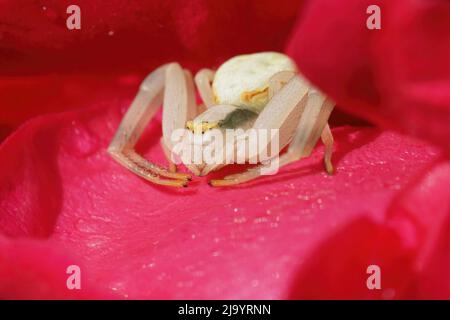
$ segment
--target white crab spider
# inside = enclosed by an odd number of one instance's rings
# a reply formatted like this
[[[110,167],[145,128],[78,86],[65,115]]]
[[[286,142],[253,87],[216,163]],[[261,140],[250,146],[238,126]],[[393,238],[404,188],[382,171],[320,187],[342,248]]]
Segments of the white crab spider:
[[[255,116],[239,122],[235,128],[254,128],[279,129],[280,150],[289,144],[288,151],[279,157],[280,166],[296,161],[303,157],[309,156],[320,136],[325,146],[324,163],[327,172],[331,174],[334,170],[331,161],[333,138],[327,122],[334,106],[332,101],[316,89],[298,73],[295,63],[288,56],[274,52],[264,52],[234,57],[220,66],[216,72],[209,69],[202,69],[195,75],[195,84],[190,72],[176,63],[171,63],[161,66],[145,78],[141,85],[138,93],[124,117],[109,147],[108,151],[115,160],[136,174],[156,184],[181,187],[186,186],[191,177],[189,174],[176,172],[176,166],[170,160],[170,153],[173,147],[171,136],[175,129],[187,128],[191,130],[204,132],[213,128],[221,128],[221,120],[229,119],[234,111],[239,110]],[[163,107],[161,144],[170,164],[169,169],[160,166],[148,161],[134,151],[134,147],[147,124],[155,114],[162,103]],[[227,176],[219,180],[211,180],[210,184],[214,186],[234,185],[254,179],[261,175],[258,166],[244,172]],[[224,166],[223,164],[205,165],[185,164],[194,175],[205,175]],[[195,85],[204,103],[197,106],[195,99]]]

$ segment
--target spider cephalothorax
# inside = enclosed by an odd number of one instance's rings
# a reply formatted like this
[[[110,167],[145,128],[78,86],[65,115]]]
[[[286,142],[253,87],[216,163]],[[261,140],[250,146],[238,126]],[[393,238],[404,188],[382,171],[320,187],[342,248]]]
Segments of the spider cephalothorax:
[[[184,130],[195,135],[208,136],[212,131],[223,132],[232,129],[239,129],[238,139],[245,135],[245,130],[278,130],[277,140],[278,150],[269,157],[278,156],[279,151],[289,144],[287,152],[279,156],[279,166],[284,165],[309,155],[320,136],[326,147],[324,161],[327,172],[332,173],[331,157],[333,140],[327,121],[334,106],[333,102],[321,93],[298,73],[295,63],[288,57],[280,53],[270,52],[233,57],[220,66],[216,72],[209,69],[202,69],[195,75],[195,84],[190,71],[181,68],[177,63],[166,64],[152,72],[142,83],[139,92],[125,116],[108,150],[115,159],[133,172],[154,183],[173,186],[186,186],[191,175],[184,173],[177,173],[173,155],[179,155],[179,145],[172,139],[176,130]],[[136,153],[134,147],[146,124],[153,116],[163,103],[163,131],[161,143],[170,164],[169,169],[153,164]],[[261,175],[260,165],[242,173],[211,181],[211,185],[216,186],[232,185],[251,180]],[[229,162],[194,163],[185,157],[179,158],[194,175],[205,175],[224,166]],[[233,151],[247,159],[260,159],[259,154],[239,154],[246,151],[236,148],[233,141]],[[224,139],[223,144],[216,145],[213,151],[217,154],[228,145]],[[195,99],[195,85],[203,101],[202,105],[197,105]],[[265,147],[275,143],[269,139]],[[192,144],[193,140],[189,139],[182,142]]]

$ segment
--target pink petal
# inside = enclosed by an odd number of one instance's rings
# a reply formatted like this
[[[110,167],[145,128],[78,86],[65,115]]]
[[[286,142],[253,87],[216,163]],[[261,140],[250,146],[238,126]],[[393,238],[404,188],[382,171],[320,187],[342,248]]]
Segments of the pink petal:
[[[289,47],[289,51],[297,61],[301,70],[316,84],[336,100],[338,104],[354,115],[362,116],[385,128],[392,128],[430,141],[449,151],[450,123],[450,41],[450,3],[445,0],[429,1],[425,0],[411,1],[407,0],[391,1],[351,0],[343,2],[338,0],[319,0],[310,2],[296,28]],[[366,11],[369,6],[376,4],[381,8],[381,30],[369,30],[365,24],[369,16]]]
[[[400,230],[391,229],[386,211],[404,186],[410,183],[413,177],[426,169],[437,156],[437,152],[427,145],[399,135],[370,128],[339,127],[335,129],[337,175],[330,177],[325,174],[322,165],[322,147],[318,147],[311,157],[282,169],[276,176],[265,177],[253,183],[234,188],[216,189],[209,187],[203,178],[195,179],[189,189],[177,190],[160,187],[148,183],[121,167],[108,156],[105,150],[130,100],[117,90],[110,100],[103,99],[81,111],[45,116],[29,122],[4,142],[0,149],[0,231],[14,243],[25,236],[28,248],[63,248],[61,261],[73,261],[82,267],[85,285],[96,292],[84,291],[92,297],[153,298],[282,298],[297,297],[298,288],[308,296],[331,297],[368,297],[372,294],[360,289],[365,285],[365,267],[360,270],[359,287],[353,282],[337,291],[316,291],[308,279],[331,279],[331,284],[340,283],[341,272],[354,272],[354,266],[369,261],[361,252],[372,247],[374,235],[389,227],[389,233],[383,250],[372,252],[370,261],[385,261],[398,273],[403,265],[410,267],[416,252],[423,240],[405,249],[405,237]],[[7,287],[15,286],[14,293],[2,292],[5,297],[37,297],[66,296],[61,287],[61,278],[55,277],[48,281],[39,271],[36,275],[36,284],[47,283],[48,287],[43,289],[38,285],[25,288],[20,278],[14,277],[7,283]],[[160,134],[160,120],[154,120],[149,127],[139,148],[147,157],[160,163],[166,163],[157,142]],[[28,269],[43,268],[43,274],[65,274],[65,264],[47,263],[37,267],[35,257],[24,254],[20,257],[27,262]],[[327,256],[327,242],[342,247],[343,264],[339,250],[334,253],[332,263],[311,269],[318,257]],[[23,270],[25,263],[7,258],[7,270]],[[392,281],[397,298],[405,297],[404,284]],[[0,256],[9,256],[14,245],[2,245]],[[4,288],[5,277],[1,277],[0,288]],[[405,257],[400,265],[394,264],[399,258]],[[297,275],[308,275],[306,281]]]

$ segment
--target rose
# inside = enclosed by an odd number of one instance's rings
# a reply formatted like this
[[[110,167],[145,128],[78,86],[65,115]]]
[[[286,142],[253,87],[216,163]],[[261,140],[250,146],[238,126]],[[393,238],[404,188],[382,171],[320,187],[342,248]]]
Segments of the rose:
[[[153,11],[158,2],[127,7],[126,19],[112,18],[123,2],[117,1],[97,12],[87,2],[79,1],[82,12],[87,11],[85,25],[106,13],[111,28],[99,21],[99,27],[68,39],[58,22],[41,25],[40,16],[31,5],[23,7],[20,15],[8,16],[13,26],[32,25],[39,27],[22,40],[12,27],[0,29],[7,34],[6,52],[28,53],[11,55],[6,71],[19,77],[1,81],[10,108],[3,112],[2,122],[12,128],[29,116],[69,108],[73,110],[39,116],[26,123],[7,138],[0,147],[0,297],[9,298],[449,298],[448,268],[449,204],[448,190],[450,174],[445,142],[449,136],[436,134],[435,128],[445,128],[447,111],[440,107],[424,117],[417,117],[448,92],[437,87],[400,96],[404,102],[412,99],[415,103],[403,108],[389,88],[403,88],[403,79],[386,75],[402,71],[404,64],[382,65],[384,55],[367,57],[367,50],[396,51],[397,42],[366,43],[366,29],[342,27],[339,34],[327,32],[337,19],[349,26],[365,23],[366,13],[339,15],[361,8],[356,2],[340,3],[342,11],[334,10],[337,1],[320,1],[320,7],[308,6],[300,16],[288,50],[308,77],[338,101],[340,108],[375,122],[379,128],[340,126],[351,120],[337,111],[334,115],[336,148],[334,156],[338,174],[331,177],[324,174],[321,162],[323,147],[318,145],[311,157],[282,169],[277,175],[264,177],[250,184],[228,189],[211,189],[203,178],[194,179],[191,188],[179,191],[151,185],[119,166],[108,157],[105,150],[142,77],[135,69],[148,61],[149,69],[181,47],[177,60],[194,69],[198,66],[211,65],[239,52],[282,48],[292,21],[283,16],[296,11],[296,2],[279,8],[280,0],[248,11],[237,10],[245,19],[228,17],[225,9],[243,9],[242,1],[223,4],[207,4],[200,2]],[[381,37],[404,38],[388,28],[398,15],[406,17],[402,21],[421,21],[429,35],[434,35],[433,20],[424,18],[424,2],[420,5],[399,6],[381,2],[383,24]],[[163,48],[149,58],[143,55],[133,60],[138,51],[126,25],[138,35],[156,37],[167,31],[175,43],[157,43]],[[160,118],[150,123],[138,149],[159,163],[165,161],[159,146]],[[69,290],[66,285],[69,265],[79,265],[81,272],[81,290]],[[378,265],[381,271],[381,290],[369,290],[366,285],[369,265]],[[103,30],[114,29],[115,42],[106,46],[100,41],[88,42],[89,36],[99,41]],[[380,74],[374,86],[358,86],[359,81],[341,81],[356,76],[364,84],[371,74]],[[385,129],[392,128],[427,139],[438,148]],[[110,60],[117,60],[117,75],[104,75]],[[47,5],[47,11],[64,14],[65,8],[55,2]],[[445,56],[446,47],[432,45],[433,57]],[[245,33],[231,46],[224,46],[223,41],[235,38],[235,29]],[[58,72],[58,76],[23,76],[48,70]],[[90,69],[90,74],[68,74],[80,66]],[[413,35],[411,39],[418,45],[430,37]],[[103,59],[107,51],[120,46],[129,49],[116,52]],[[445,80],[435,71],[430,86]],[[144,52],[154,52],[154,41],[142,48]],[[373,104],[374,89],[384,103]],[[92,58],[83,54],[85,45],[92,49]],[[136,20],[139,11],[147,12],[145,20]],[[155,21],[163,22],[164,29],[155,31]],[[304,51],[306,42],[317,57]],[[229,21],[238,21],[253,28],[244,28]],[[350,37],[358,46],[354,49],[345,38]],[[434,1],[435,5],[445,9],[444,1]],[[323,29],[315,27],[313,21],[321,21]],[[16,3],[9,1],[6,6],[13,9]],[[25,93],[36,99],[23,100]],[[319,9],[324,18],[318,20]]]

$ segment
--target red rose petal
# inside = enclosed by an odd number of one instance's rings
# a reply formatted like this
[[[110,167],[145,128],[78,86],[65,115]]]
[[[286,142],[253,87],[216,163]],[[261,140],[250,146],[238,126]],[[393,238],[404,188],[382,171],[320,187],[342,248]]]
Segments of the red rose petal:
[[[28,123],[4,142],[0,149],[0,226],[2,233],[12,238],[26,237],[37,246],[43,243],[51,247],[63,248],[67,257],[79,257],[86,285],[101,293],[92,297],[111,295],[132,298],[283,298],[292,297],[293,284],[314,289],[309,282],[295,283],[297,275],[307,271],[315,256],[325,251],[321,248],[337,234],[359,239],[361,244],[371,240],[372,232],[364,233],[350,227],[365,221],[366,226],[387,224],[385,213],[391,201],[406,184],[436,158],[436,151],[422,143],[388,132],[382,133],[376,129],[343,127],[335,129],[337,175],[330,177],[324,173],[322,165],[322,147],[318,147],[311,157],[282,169],[276,176],[270,176],[240,187],[217,190],[208,186],[205,179],[196,178],[188,189],[174,190],[150,184],[121,167],[106,154],[105,150],[123,113],[118,108],[128,106],[129,99],[103,100],[82,111],[42,117]],[[156,120],[150,124],[140,146],[147,156],[160,163],[165,163],[158,142],[160,122]],[[356,291],[350,286],[336,293],[334,297],[347,296],[367,297],[367,292]],[[35,286],[21,296],[48,297],[48,291]],[[316,277],[333,277],[329,264],[311,272]],[[403,248],[388,249],[387,259],[393,264]],[[64,265],[57,264],[43,266],[48,272],[65,273]],[[349,263],[359,263],[358,251],[345,253]],[[404,241],[402,233],[394,230],[390,241]],[[63,295],[55,282],[49,282],[57,295]],[[3,247],[1,255],[7,255],[10,249]],[[20,296],[21,291],[16,289],[14,297]],[[33,265],[33,257],[28,257],[29,265]],[[321,290],[319,296],[331,296]],[[16,278],[18,288],[24,285]],[[11,266],[20,270],[20,264]]]
[[[66,283],[70,273],[67,273],[67,267],[75,264],[82,265],[81,259],[68,258],[64,252],[64,246],[60,247],[54,244],[33,240],[9,240],[0,235],[0,276],[2,280],[0,283],[0,299],[7,299],[84,299],[96,297],[108,298],[113,296],[109,296],[108,293],[98,294],[92,287],[92,283],[81,282],[81,290],[68,290]]]
[[[200,68],[213,67],[236,54],[270,50],[282,51],[302,1],[295,0],[274,1],[270,0],[206,1],[201,0],[169,2],[165,0],[154,0],[142,2],[132,2],[125,0],[98,1],[82,0],[76,2],[81,11],[81,30],[68,30],[66,26],[67,8],[72,2],[56,0],[22,3],[12,0],[7,0],[0,3],[0,68],[2,75],[0,79],[0,140],[27,119],[40,114],[71,109],[82,106],[80,99],[86,91],[95,96],[105,88],[104,83],[92,81],[92,75],[106,77],[110,75],[139,74],[139,79],[158,66],[169,61],[177,61],[194,72]],[[73,78],[67,74],[78,74]]]
[[[336,100],[338,104],[353,114],[363,116],[385,127],[397,129],[433,142],[450,152],[448,140],[450,136],[450,59],[450,3],[445,0],[429,1],[425,0],[413,1],[405,0],[393,1],[351,0],[343,2],[338,0],[320,0],[310,2],[301,19],[289,46],[289,51],[297,61],[302,71],[315,83]],[[381,30],[369,30],[366,26],[366,21],[369,16],[366,12],[368,6],[378,4],[381,9]]]
[[[12,77],[0,77],[0,101],[2,101],[2,106],[0,109],[0,140],[18,126],[25,121],[34,116],[55,112],[74,109],[83,107],[86,100],[86,92],[89,92],[89,99],[99,100],[106,97],[110,97],[112,91],[120,90],[122,94],[126,94],[131,97],[135,94],[135,91],[141,80],[145,75],[145,71],[140,74],[129,74],[118,77],[103,77],[101,82],[97,76],[82,74],[73,75],[65,74],[54,74],[42,76]]]
[[[65,4],[49,0],[44,8],[34,4],[18,6],[13,0],[1,4],[1,71],[13,75],[59,71],[96,72],[94,76],[35,76],[31,78],[1,78],[1,99],[7,107],[1,110],[0,135],[32,115],[59,110],[86,108],[82,110],[44,116],[31,120],[0,145],[0,298],[427,298],[449,298],[450,277],[446,276],[450,261],[448,250],[450,212],[448,192],[450,177],[448,161],[432,147],[400,135],[371,128],[335,128],[337,175],[330,177],[324,174],[321,160],[323,148],[318,146],[311,157],[282,169],[276,176],[266,177],[247,185],[225,189],[211,189],[202,178],[196,178],[186,190],[174,190],[149,184],[113,162],[105,150],[135,90],[140,75],[115,80],[104,74],[145,72],[166,61],[174,59],[193,69],[215,64],[237,53],[282,48],[297,10],[298,1],[205,3],[198,1],[172,6],[157,0],[138,5],[119,0],[100,5],[80,0],[84,25],[96,26],[69,35],[65,25]],[[321,0],[311,2],[294,35],[290,50],[303,72],[353,114],[361,115],[379,124],[425,138],[448,150],[449,91],[448,86],[448,4],[443,1],[378,1],[382,8],[383,30],[369,32],[365,27],[366,7],[373,2]],[[159,163],[165,163],[159,144],[160,116],[151,123],[138,149]],[[82,291],[66,289],[67,265],[78,264],[82,271]],[[382,291],[367,290],[367,265],[378,264],[382,271]]]
[[[406,186],[392,201],[385,219],[381,222],[363,217],[354,221],[322,244],[298,275],[296,286],[291,297],[297,299],[312,298],[389,299],[427,299],[431,298],[450,299],[449,287],[450,279],[443,270],[449,266],[448,241],[449,243],[448,221],[450,214],[450,201],[448,189],[450,178],[450,162],[442,161],[430,166],[419,179]],[[382,290],[367,290],[365,281],[369,275],[363,271],[370,265],[380,266]]]
[[[295,21],[301,0],[274,1],[270,0],[246,0],[214,1],[192,0],[188,2],[159,0],[130,2],[126,0],[97,1],[79,0],[76,3],[81,9],[81,30],[67,30],[66,20],[69,16],[66,12],[68,6],[74,4],[70,1],[48,0],[43,4],[37,2],[19,3],[13,0],[2,1],[0,13],[0,36],[2,45],[0,52],[0,69],[3,73],[15,75],[19,74],[44,73],[59,71],[83,72],[87,73],[95,71],[107,73],[147,71],[172,60],[179,61],[192,69],[196,69],[217,64],[238,53],[271,50],[282,50],[289,32]]]

